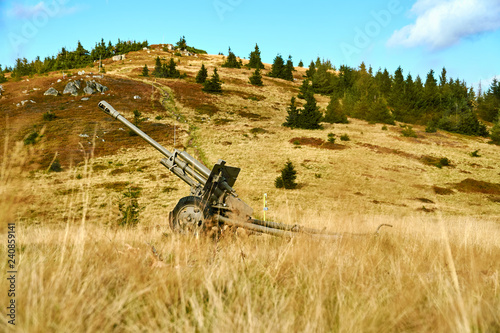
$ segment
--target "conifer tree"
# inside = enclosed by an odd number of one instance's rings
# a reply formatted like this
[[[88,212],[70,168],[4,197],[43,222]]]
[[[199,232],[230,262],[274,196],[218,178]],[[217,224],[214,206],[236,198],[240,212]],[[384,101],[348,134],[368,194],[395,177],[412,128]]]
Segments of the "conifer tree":
[[[500,119],[493,127],[491,130],[490,138],[491,138],[493,144],[500,145]],[[500,118],[500,115],[499,116]]]
[[[230,47],[229,46],[228,56],[224,64],[221,65],[221,67],[230,68],[241,68],[241,63],[239,62],[238,61],[234,53],[232,52]]]
[[[259,86],[263,86],[262,76],[260,73],[260,69],[261,68],[257,67],[253,74],[249,79],[250,83],[253,85]]]
[[[293,81],[293,71],[295,70],[293,64],[292,58],[290,54],[286,64],[283,69],[283,71],[280,77],[283,79],[291,81]]]
[[[426,101],[426,104],[430,112],[432,109],[438,105],[439,101],[437,82],[434,76],[434,71],[431,69],[427,75],[427,76],[424,89],[424,97]]]
[[[404,99],[405,81],[402,68],[399,66],[395,72],[389,97],[389,104],[393,107],[394,111],[394,115],[397,120],[403,121],[405,115],[404,104]]]
[[[176,68],[176,64],[173,58],[170,58],[170,61],[167,70],[166,77],[173,78],[178,78],[180,77],[180,73]]]
[[[312,60],[309,66],[308,70],[306,70],[306,77],[310,79],[312,79],[314,75],[316,72],[316,67],[314,62]]]
[[[299,111],[296,106],[295,103],[296,100],[295,97],[291,97],[291,102],[288,108],[287,109],[288,117],[287,115],[286,120],[282,125],[286,127],[292,128],[296,128],[299,115]]]
[[[142,76],[147,77],[149,76],[149,70],[147,66],[147,65],[146,63],[142,70]]]
[[[288,161],[285,165],[285,166],[281,171],[281,176],[277,177],[275,181],[275,188],[295,189],[298,185],[295,181],[297,177],[297,173],[291,161]]]
[[[3,70],[2,69],[0,64],[0,83],[8,82],[7,81],[7,79],[4,74]]]
[[[187,43],[185,37],[186,36],[184,36],[180,37],[180,40],[176,43],[176,47],[180,50],[185,50],[187,47]]]
[[[155,61],[155,67],[153,71],[153,76],[158,77],[162,77],[162,74],[163,70],[161,61],[159,56],[158,55]]]
[[[281,78],[285,65],[284,66],[284,61],[281,55],[279,53],[275,58],[272,65],[271,72],[268,74],[270,77]]]
[[[251,52],[249,58],[249,62],[247,65],[248,68],[259,68],[264,69],[264,66],[261,60],[260,51],[258,45],[256,44],[255,46],[255,50]]]
[[[195,77],[196,83],[204,84],[208,76],[208,73],[206,68],[203,63],[202,66],[198,73],[197,74],[196,79]]]
[[[304,79],[302,82],[302,84],[299,89],[299,93],[297,97],[300,99],[305,99],[305,95],[310,92],[313,92],[313,88],[311,84],[310,83],[309,79]]]
[[[300,60],[298,64],[298,68],[299,67],[303,68],[304,65],[302,60]]]
[[[324,118],[324,121],[330,123],[340,123],[347,124],[348,122],[347,116],[346,116],[340,103],[338,98],[331,96],[331,98],[326,110]]]
[[[323,117],[322,113],[316,103],[313,92],[308,92],[305,96],[306,104],[304,105],[304,109],[299,110],[299,116],[297,122],[296,127],[306,129],[321,129],[320,122]]]
[[[217,72],[217,68],[214,68],[214,71],[212,76],[210,80],[205,81],[204,86],[202,89],[204,92],[213,93],[222,93],[221,83],[220,80],[219,76]]]

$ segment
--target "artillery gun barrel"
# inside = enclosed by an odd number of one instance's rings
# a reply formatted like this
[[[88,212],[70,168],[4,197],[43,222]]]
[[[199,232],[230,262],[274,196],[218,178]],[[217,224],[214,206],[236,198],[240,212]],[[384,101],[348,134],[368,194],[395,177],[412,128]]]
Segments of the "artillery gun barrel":
[[[210,172],[210,170],[194,159],[192,156],[185,152],[177,152],[180,159],[175,159],[169,166],[168,160],[172,160],[173,154],[137,127],[125,118],[108,103],[105,101],[101,101],[98,105],[105,113],[120,121],[161,153],[167,157],[167,161],[162,160],[162,164],[170,169],[175,174],[191,186],[195,185],[190,178],[184,176],[183,173],[186,172],[198,182],[202,185],[205,185],[207,179]],[[179,168],[180,169],[174,169],[174,162]],[[190,164],[194,167],[192,168],[188,165]]]
[[[108,103],[105,101],[101,101],[98,105],[105,113],[120,121],[131,130],[134,132],[164,155],[169,158],[172,156],[172,153],[166,149],[153,139],[125,118]]]

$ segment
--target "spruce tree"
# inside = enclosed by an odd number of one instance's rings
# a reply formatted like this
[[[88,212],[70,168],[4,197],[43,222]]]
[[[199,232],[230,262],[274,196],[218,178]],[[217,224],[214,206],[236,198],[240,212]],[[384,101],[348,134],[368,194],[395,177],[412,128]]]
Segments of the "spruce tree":
[[[225,63],[221,65],[221,67],[230,68],[241,68],[241,64],[237,59],[234,53],[232,52],[230,47],[229,46],[228,56]]]
[[[331,96],[331,98],[326,110],[324,118],[324,121],[330,123],[340,123],[347,124],[348,122],[347,116],[344,114],[343,109],[340,103],[338,98]]]
[[[187,43],[185,37],[186,36],[184,36],[180,37],[180,40],[176,43],[176,47],[180,50],[181,50],[181,51],[186,49],[187,47]]]
[[[304,65],[302,60],[300,60],[298,64],[298,68],[299,67],[303,68]]]
[[[173,58],[171,58],[168,66],[167,69],[166,77],[173,78],[178,78],[180,77],[180,73],[176,68],[176,64]]]
[[[306,129],[321,129],[320,122],[323,117],[322,113],[316,103],[313,92],[308,92],[305,96],[306,103],[303,109],[299,111],[299,115],[297,121],[296,127]]]
[[[291,102],[288,108],[287,109],[288,116],[286,117],[286,121],[281,125],[283,126],[291,128],[295,128],[297,127],[297,123],[299,116],[299,111],[296,106],[295,103],[296,100],[295,97],[291,97]]]
[[[217,72],[217,68],[214,68],[214,71],[212,76],[210,80],[205,81],[204,86],[202,89],[204,92],[213,93],[222,93],[221,83]]]
[[[256,43],[255,48],[255,50],[250,53],[249,62],[247,65],[248,68],[259,68],[264,69],[264,66],[261,60],[260,51],[258,46]]]
[[[7,81],[7,79],[4,74],[3,70],[2,69],[0,64],[0,83],[8,82]]]
[[[158,55],[155,61],[155,67],[153,71],[153,76],[158,77],[162,77],[163,69],[161,61],[159,56]]]
[[[284,67],[280,77],[283,79],[291,81],[293,81],[293,71],[295,70],[293,64],[292,58],[290,54],[289,57],[285,66]]]
[[[197,74],[196,79],[196,83],[200,83],[201,84],[205,83],[206,80],[208,76],[208,73],[206,68],[203,63],[202,66],[198,73]]]
[[[258,66],[255,71],[251,77],[250,76],[249,80],[252,85],[260,86],[263,86],[262,76],[260,73],[260,69]]]
[[[306,70],[306,77],[310,79],[312,79],[314,75],[316,72],[316,67],[313,61],[312,60],[309,66],[308,70]]]
[[[298,185],[295,181],[297,177],[297,173],[291,161],[288,161],[285,165],[285,166],[281,171],[281,176],[277,177],[275,181],[275,188],[295,189]]]
[[[273,64],[270,73],[268,74],[270,77],[281,78],[282,73],[284,72],[284,68],[285,66],[284,61],[281,55],[279,53],[275,58],[273,62]]]
[[[147,66],[147,64],[143,67],[142,72],[142,76],[147,77],[149,76],[149,70]]]
[[[299,93],[297,97],[300,99],[305,99],[305,95],[309,92],[313,92],[313,88],[311,84],[310,83],[309,79],[304,79],[299,89]]]
[[[490,137],[493,143],[497,145],[500,145],[500,119],[493,127],[491,130]],[[499,116],[500,118],[500,115]]]

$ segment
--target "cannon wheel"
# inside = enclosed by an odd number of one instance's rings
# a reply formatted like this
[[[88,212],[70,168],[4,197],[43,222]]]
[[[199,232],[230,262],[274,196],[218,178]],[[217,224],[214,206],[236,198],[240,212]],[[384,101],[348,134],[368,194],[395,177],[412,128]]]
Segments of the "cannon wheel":
[[[180,199],[176,206],[170,214],[169,219],[170,226],[173,231],[181,233],[190,233],[196,235],[206,230],[206,222],[211,216],[210,207],[206,207],[203,203],[200,197],[192,196],[188,196]]]

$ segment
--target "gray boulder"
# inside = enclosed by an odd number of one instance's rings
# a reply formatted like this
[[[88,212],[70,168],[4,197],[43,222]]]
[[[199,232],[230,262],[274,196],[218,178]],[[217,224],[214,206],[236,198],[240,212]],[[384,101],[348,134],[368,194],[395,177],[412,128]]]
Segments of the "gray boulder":
[[[75,82],[69,82],[65,87],[63,94],[70,94],[74,96],[78,95],[78,90],[74,83]]]
[[[94,94],[95,90],[87,85],[83,90],[85,94],[90,95]]]
[[[87,87],[92,89],[95,90],[96,88],[96,82],[92,80],[88,81],[86,81],[86,85]]]
[[[73,81],[74,86],[79,90],[80,88],[81,90],[81,82],[80,80],[77,80]]]
[[[59,94],[59,92],[54,88],[52,87],[48,89],[44,94],[45,95],[58,96]]]
[[[109,90],[106,86],[99,84],[101,83],[96,82],[95,84],[96,86],[96,90],[100,92],[107,92],[105,91]]]

